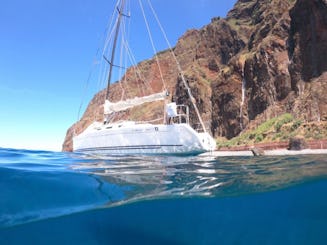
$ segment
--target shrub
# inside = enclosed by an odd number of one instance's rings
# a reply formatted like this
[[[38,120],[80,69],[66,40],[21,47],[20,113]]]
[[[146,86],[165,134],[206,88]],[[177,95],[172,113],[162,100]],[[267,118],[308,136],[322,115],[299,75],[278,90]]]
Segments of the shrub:
[[[300,127],[302,123],[302,120],[298,119],[294,121],[292,126],[291,129],[293,131]]]
[[[285,114],[284,114],[279,117],[278,118],[278,119],[275,125],[275,129],[278,133],[280,131],[281,127],[285,124],[290,122],[294,120],[292,119],[294,119],[292,115],[288,113],[287,113]]]
[[[258,143],[256,142],[261,142],[264,138],[262,134],[258,134],[257,136],[256,134],[255,142]]]

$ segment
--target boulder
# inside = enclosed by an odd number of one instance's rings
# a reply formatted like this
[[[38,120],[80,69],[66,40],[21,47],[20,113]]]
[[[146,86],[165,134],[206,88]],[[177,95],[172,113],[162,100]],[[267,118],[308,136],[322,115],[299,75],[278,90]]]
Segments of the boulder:
[[[300,137],[291,137],[289,141],[289,145],[288,150],[300,150],[307,149],[308,147],[308,146],[304,138]]]

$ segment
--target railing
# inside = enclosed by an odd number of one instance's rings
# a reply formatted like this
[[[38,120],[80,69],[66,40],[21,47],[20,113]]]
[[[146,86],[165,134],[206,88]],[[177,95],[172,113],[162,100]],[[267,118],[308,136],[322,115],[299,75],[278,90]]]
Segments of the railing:
[[[183,123],[190,124],[189,115],[189,107],[186,105],[177,105],[177,116],[168,119],[168,124],[170,124],[174,123],[179,124]],[[194,130],[200,133],[205,131],[202,126],[201,123],[196,123],[198,124],[192,125],[194,129]],[[204,122],[204,125],[206,129],[206,132],[211,132],[210,126],[210,122]]]
[[[177,105],[177,116],[173,117],[169,119],[168,118],[168,123],[175,123],[179,124],[184,123],[189,124],[189,107],[186,105]]]

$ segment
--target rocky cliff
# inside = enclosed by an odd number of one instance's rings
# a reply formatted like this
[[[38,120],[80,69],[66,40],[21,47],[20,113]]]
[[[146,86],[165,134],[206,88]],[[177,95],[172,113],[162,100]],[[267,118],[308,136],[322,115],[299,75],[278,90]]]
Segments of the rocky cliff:
[[[175,54],[181,65],[198,105],[204,121],[215,137],[220,137],[232,138],[240,134],[245,129],[253,127],[266,120],[287,112],[292,113],[294,117],[307,121],[327,121],[327,98],[324,94],[327,90],[327,0],[239,0],[225,18],[213,18],[211,23],[199,30],[189,30],[180,38],[174,49]],[[161,73],[171,94],[171,99],[180,103],[189,103],[186,92],[180,80],[173,58],[169,52],[163,51],[158,56],[161,67]],[[72,149],[71,139],[74,131],[78,134],[95,119],[101,121],[103,109],[104,91],[100,91],[94,97],[80,121],[76,123],[68,130],[62,150],[68,151]],[[161,115],[162,103],[148,105],[121,113],[118,117],[122,119],[129,117],[135,120],[151,120]],[[142,71],[142,77],[148,81],[147,86],[155,92],[163,89],[154,82],[161,76],[154,58],[138,64],[138,70]],[[115,83],[111,89],[111,100],[117,100],[122,97],[122,85],[132,87],[143,82],[133,74],[125,83]],[[194,126],[198,123],[191,105],[191,122]],[[131,75],[134,68],[130,68],[126,73]],[[135,91],[135,95],[142,95]]]

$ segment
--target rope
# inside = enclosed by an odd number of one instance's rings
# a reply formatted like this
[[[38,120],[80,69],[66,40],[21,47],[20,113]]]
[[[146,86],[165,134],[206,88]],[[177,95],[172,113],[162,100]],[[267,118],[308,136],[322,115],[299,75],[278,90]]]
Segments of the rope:
[[[164,90],[167,90],[167,87],[165,81],[164,82],[163,76],[160,65],[159,60],[157,55],[157,51],[156,51],[152,37],[152,36],[147,19],[145,15],[143,5],[141,0],[139,0],[139,2],[141,9],[142,13],[146,26],[149,36],[152,47],[155,54],[155,57],[157,65],[159,70],[160,76],[164,86]]]
[[[77,121],[81,120],[80,119],[83,102],[85,101],[86,93],[88,90],[89,85],[94,71],[97,64],[97,58],[100,52],[100,45],[98,45],[91,67],[90,72],[89,70],[88,76],[86,80],[84,89],[79,107],[77,115]],[[108,33],[109,27],[111,27],[114,21],[114,11],[111,15],[111,17],[108,22],[105,29],[104,30],[99,42],[102,43],[103,41],[105,44],[108,39],[108,35],[106,38],[106,33]],[[117,1],[115,8],[118,6],[118,2]]]
[[[196,104],[196,101],[191,92],[191,90],[188,84],[187,83],[180,65],[176,56],[172,49],[172,48],[165,32],[162,26],[154,9],[150,1],[151,0],[148,0],[148,3],[151,10],[156,20],[168,46],[171,53],[177,65],[178,70],[181,76],[183,83],[187,90],[187,92],[189,96],[193,106],[196,112],[197,116],[204,131],[206,133],[207,131],[202,119],[200,113]]]
[[[122,38],[121,36],[122,41],[121,42],[123,45],[121,45],[120,50],[120,62],[119,66],[122,67],[126,67],[126,58],[123,58],[124,56],[126,57],[126,52],[124,52],[124,43],[126,38],[125,39],[126,31],[126,26],[124,20],[121,25],[122,25]],[[120,82],[118,83],[122,91],[120,100],[123,100],[125,95],[125,90],[123,86],[123,82]],[[121,78],[123,74],[123,69],[119,69],[119,78]],[[126,78],[127,77],[123,78],[126,79]],[[124,61],[124,65],[123,63]]]
[[[127,42],[126,45],[125,43],[126,47],[126,48],[129,55],[130,61],[133,65],[134,65],[132,69],[134,70],[136,76],[141,80],[147,84],[147,87],[151,94],[152,93],[154,92],[147,79],[146,80],[144,76],[142,76],[142,73],[136,64],[137,63],[135,58],[132,53],[131,49],[129,47]]]

